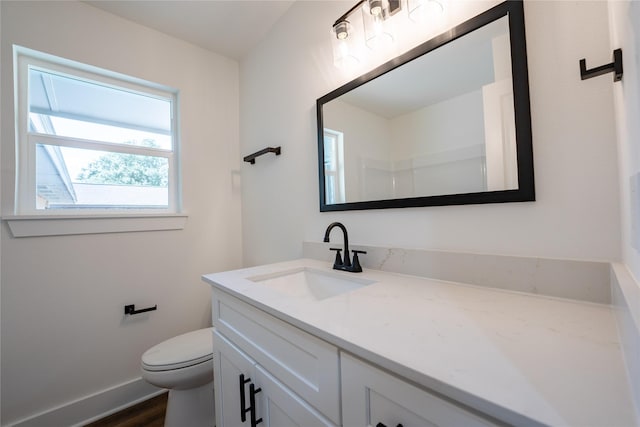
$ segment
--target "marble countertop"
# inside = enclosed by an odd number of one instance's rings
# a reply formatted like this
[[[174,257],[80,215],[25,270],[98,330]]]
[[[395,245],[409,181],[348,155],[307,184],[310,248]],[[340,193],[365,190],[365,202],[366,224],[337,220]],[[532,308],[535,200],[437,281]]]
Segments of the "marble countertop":
[[[357,274],[336,272],[325,262],[308,259],[292,261],[206,275],[202,278],[211,285],[339,347],[410,380],[505,422],[518,425],[589,426],[636,426],[629,385],[612,307],[608,305],[528,294],[373,270]],[[302,294],[282,292],[246,278],[308,266],[348,277],[373,280],[372,284],[319,301]]]

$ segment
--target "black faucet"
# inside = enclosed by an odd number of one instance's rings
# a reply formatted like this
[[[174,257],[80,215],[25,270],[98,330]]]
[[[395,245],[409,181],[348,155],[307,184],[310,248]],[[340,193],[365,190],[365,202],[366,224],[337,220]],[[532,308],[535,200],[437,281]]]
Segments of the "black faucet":
[[[329,248],[333,251],[336,251],[336,255],[333,267],[334,269],[352,272],[362,272],[362,268],[359,262],[358,254],[366,254],[366,251],[353,250],[353,263],[350,259],[348,241],[348,235],[346,227],[341,222],[333,222],[327,227],[324,238],[324,242],[329,242],[329,236],[331,231],[334,227],[338,227],[342,230],[344,239],[344,261],[341,256],[341,248]]]

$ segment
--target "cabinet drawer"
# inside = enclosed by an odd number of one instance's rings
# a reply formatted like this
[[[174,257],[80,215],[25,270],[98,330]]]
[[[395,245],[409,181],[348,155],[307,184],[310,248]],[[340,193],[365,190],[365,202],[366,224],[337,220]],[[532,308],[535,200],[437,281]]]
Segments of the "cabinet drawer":
[[[399,425],[406,427],[441,427],[452,426],[477,427],[498,426],[490,421],[457,405],[419,388],[347,354],[341,353],[341,360],[343,411],[343,427],[377,426],[379,422],[386,427],[395,427]]]
[[[340,413],[339,356],[337,348],[303,331],[241,301],[234,297],[219,291],[215,291],[212,299],[213,322],[216,329],[287,386],[336,424],[340,424]]]

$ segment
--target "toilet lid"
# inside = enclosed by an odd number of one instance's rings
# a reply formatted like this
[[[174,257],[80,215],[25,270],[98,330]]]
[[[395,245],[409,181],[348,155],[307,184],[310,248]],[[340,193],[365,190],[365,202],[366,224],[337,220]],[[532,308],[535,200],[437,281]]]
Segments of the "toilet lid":
[[[211,360],[213,359],[212,328],[206,328],[177,336],[162,342],[152,347],[143,354],[142,359],[142,364],[144,369],[152,371],[160,371],[177,369],[186,367]]]

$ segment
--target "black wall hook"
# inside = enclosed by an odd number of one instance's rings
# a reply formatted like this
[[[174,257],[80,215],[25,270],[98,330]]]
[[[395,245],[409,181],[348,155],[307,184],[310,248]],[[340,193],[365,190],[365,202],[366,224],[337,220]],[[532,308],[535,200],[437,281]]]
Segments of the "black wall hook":
[[[586,59],[580,59],[580,71],[582,80],[588,79],[594,77],[611,72],[615,73],[614,74],[614,82],[621,81],[623,73],[622,56],[622,49],[615,49],[613,52],[613,62],[611,63],[587,70],[586,67]]]

